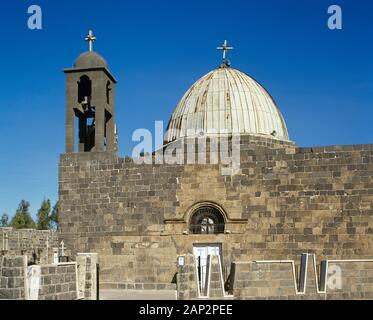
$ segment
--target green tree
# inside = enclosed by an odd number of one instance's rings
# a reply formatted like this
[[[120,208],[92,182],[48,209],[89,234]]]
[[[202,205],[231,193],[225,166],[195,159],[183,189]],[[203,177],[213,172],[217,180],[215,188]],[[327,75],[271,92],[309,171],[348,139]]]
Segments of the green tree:
[[[32,218],[29,212],[30,203],[24,200],[22,200],[19,205],[15,215],[12,220],[10,226],[16,229],[34,229],[35,227],[35,223]]]
[[[38,209],[37,218],[37,229],[40,230],[49,230],[50,228],[50,217],[51,207],[51,203],[49,199],[43,201],[39,210]]]
[[[59,230],[59,202],[57,202],[54,206],[51,213],[50,218],[50,228],[53,230]]]
[[[1,220],[1,227],[7,227],[8,225],[9,218],[7,214],[3,214]]]

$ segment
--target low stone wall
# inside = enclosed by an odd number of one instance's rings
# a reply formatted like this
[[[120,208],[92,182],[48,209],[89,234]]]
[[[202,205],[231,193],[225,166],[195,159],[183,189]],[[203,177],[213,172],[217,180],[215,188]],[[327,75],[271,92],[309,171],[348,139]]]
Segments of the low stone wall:
[[[27,258],[23,256],[21,257],[10,257],[0,256],[0,300],[24,300],[26,296],[25,295],[25,281],[27,265]]]
[[[207,265],[206,282],[207,289],[205,293],[200,293],[195,259],[193,255],[184,255],[184,266],[179,266],[177,280],[178,300],[204,299],[215,300],[219,299],[258,300],[344,300],[348,299],[361,300],[373,300],[373,259],[349,260],[324,260],[318,266],[315,254],[302,254],[300,264],[292,260],[242,261],[232,263],[230,276],[227,282],[228,292],[225,291],[219,256],[209,256]]]
[[[46,264],[51,263],[53,258],[53,248],[58,248],[58,233],[52,231],[30,230],[27,229],[19,230],[11,228],[0,228],[0,255],[15,256],[28,255],[28,262]]]
[[[27,266],[27,256],[4,256],[0,257],[0,300],[75,300],[79,299],[92,300],[97,299],[97,284],[96,280],[97,276],[97,254],[86,254],[78,256],[77,262],[42,265],[37,265]]]
[[[177,276],[177,294],[178,300],[186,300],[197,299],[200,295],[200,291],[198,285],[198,277],[195,258],[193,255],[184,255],[184,266],[179,266]]]
[[[223,299],[225,295],[225,292],[223,280],[221,264],[221,261],[219,256],[209,256],[208,259],[208,267],[207,271],[208,281],[208,297],[211,299]]]
[[[326,260],[321,263],[320,268],[317,268],[315,255],[309,254],[303,254],[300,266],[296,266],[295,262],[291,260],[277,261],[237,262],[232,264],[232,275],[231,291],[236,299],[260,299],[273,300],[277,299],[286,300],[302,299],[307,300],[340,300],[353,299],[358,300],[362,299],[369,300],[373,299],[373,260],[366,259],[358,260]]]
[[[77,262],[77,266],[78,270],[77,269],[78,281],[78,298],[80,299],[93,300],[97,300],[97,288],[98,284],[97,281],[98,257],[96,253],[92,254],[78,254],[76,258]]]
[[[233,296],[237,299],[266,299],[269,297],[272,299],[287,299],[290,297],[295,297],[296,291],[296,286],[291,263],[277,263],[259,264],[255,262],[237,262],[232,264],[233,282],[231,283]]]
[[[327,299],[331,300],[350,299],[358,299],[373,300],[373,261],[367,262],[363,260],[359,261],[328,261],[328,275],[338,276],[338,272],[341,276],[341,282],[334,281],[329,277],[330,282],[327,293]]]
[[[41,271],[40,284],[39,295],[38,300],[77,300],[77,267],[76,263],[67,263],[65,264],[51,265],[41,266]]]
[[[206,281],[205,292],[200,292],[196,263],[194,255],[189,254],[184,256],[184,265],[178,267],[177,280],[177,295],[179,300],[212,299],[210,300],[231,299],[232,297],[226,294],[224,286],[220,257],[216,256],[209,256],[208,259],[206,274]]]

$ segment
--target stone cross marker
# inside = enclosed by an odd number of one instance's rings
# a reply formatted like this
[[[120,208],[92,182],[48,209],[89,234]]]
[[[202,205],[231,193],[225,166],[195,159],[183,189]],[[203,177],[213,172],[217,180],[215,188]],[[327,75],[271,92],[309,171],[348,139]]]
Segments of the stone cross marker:
[[[3,233],[3,246],[2,250],[4,251],[8,251],[9,249],[9,238],[8,233],[4,232],[6,233]]]
[[[49,264],[49,236],[47,236],[46,241],[46,260]]]
[[[58,255],[59,249],[57,248],[53,248],[53,264],[58,264],[59,262],[59,253]]]

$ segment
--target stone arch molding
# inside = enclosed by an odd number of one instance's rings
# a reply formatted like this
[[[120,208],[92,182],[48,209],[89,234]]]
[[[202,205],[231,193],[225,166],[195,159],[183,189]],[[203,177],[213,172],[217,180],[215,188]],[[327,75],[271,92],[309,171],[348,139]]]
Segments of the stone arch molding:
[[[195,203],[188,208],[185,212],[183,216],[179,218],[169,219],[164,219],[165,228],[161,235],[180,234],[188,235],[190,223],[194,213],[200,208],[207,207],[211,207],[219,211],[224,220],[225,230],[225,234],[233,233],[238,234],[244,234],[246,226],[248,219],[240,219],[232,218],[224,207],[213,201],[201,201]]]
[[[199,209],[205,207],[211,207],[219,211],[223,218],[225,224],[231,220],[228,215],[225,209],[217,203],[209,201],[201,201],[203,202],[198,202],[194,204],[190,207],[188,209],[184,215],[183,219],[186,224],[189,225],[193,216],[194,213]]]

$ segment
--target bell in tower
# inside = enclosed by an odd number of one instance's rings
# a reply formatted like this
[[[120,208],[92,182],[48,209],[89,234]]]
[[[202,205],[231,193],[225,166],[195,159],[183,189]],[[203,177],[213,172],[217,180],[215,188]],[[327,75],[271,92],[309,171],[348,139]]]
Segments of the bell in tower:
[[[107,62],[97,53],[93,51],[93,43],[96,39],[90,31],[85,40],[89,42],[89,50],[79,56],[75,63],[73,68],[64,70],[66,77],[66,153],[83,152],[117,152],[117,145],[115,119],[115,90],[116,80],[108,69]],[[75,146],[76,129],[78,133],[78,147]]]

